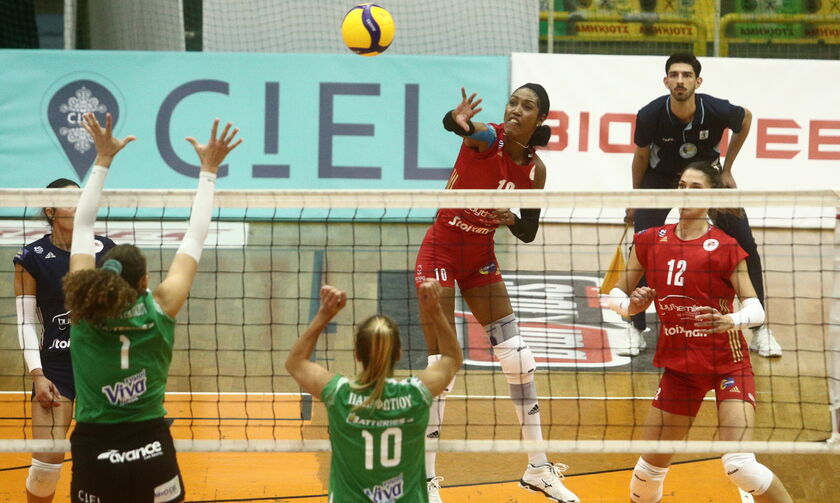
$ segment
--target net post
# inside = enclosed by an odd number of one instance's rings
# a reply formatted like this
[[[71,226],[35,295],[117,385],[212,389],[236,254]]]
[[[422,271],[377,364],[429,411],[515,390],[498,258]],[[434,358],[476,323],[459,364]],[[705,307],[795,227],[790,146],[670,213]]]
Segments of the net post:
[[[840,207],[838,207],[835,222],[834,247],[834,267],[833,292],[831,306],[830,324],[825,354],[827,361],[829,393],[829,408],[832,425],[832,434],[828,442],[840,443],[840,255],[836,252],[840,246]]]

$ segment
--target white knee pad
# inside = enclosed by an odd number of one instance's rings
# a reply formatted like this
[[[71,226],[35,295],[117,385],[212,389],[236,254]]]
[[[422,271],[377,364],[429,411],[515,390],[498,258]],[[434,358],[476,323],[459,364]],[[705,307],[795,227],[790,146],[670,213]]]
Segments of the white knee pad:
[[[757,462],[754,454],[750,453],[730,453],[722,456],[723,466],[727,477],[737,486],[742,490],[753,495],[760,495],[766,492],[772,483],[774,478],[773,472],[765,466]]]
[[[529,347],[519,335],[494,346],[493,349],[509,384],[525,384],[533,381],[536,370],[536,362]]]
[[[62,464],[52,464],[43,462],[33,458],[26,482],[26,488],[32,495],[43,498],[54,494],[60,475]]]
[[[669,468],[662,468],[650,464],[640,457],[633,471],[630,486],[631,501],[635,503],[657,503],[661,500],[663,493],[663,484]]]
[[[441,398],[445,398],[448,393],[451,392],[454,387],[456,377],[457,376],[453,375],[452,379],[438,396]],[[441,354],[435,354],[433,355],[428,355],[427,360],[427,368],[433,364],[441,359]]]

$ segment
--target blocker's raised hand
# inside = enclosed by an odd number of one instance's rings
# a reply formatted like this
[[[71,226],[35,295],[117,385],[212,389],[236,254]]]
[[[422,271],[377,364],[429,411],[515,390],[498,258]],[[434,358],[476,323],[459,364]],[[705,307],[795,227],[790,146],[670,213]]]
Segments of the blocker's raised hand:
[[[234,138],[239,131],[237,127],[230,131],[232,123],[227,123],[220,135],[217,137],[218,127],[220,120],[215,118],[211,131],[210,139],[206,144],[202,144],[192,137],[187,137],[186,141],[190,142],[195,149],[201,162],[201,170],[216,173],[219,167],[230,152],[243,142],[242,137],[234,142]]]

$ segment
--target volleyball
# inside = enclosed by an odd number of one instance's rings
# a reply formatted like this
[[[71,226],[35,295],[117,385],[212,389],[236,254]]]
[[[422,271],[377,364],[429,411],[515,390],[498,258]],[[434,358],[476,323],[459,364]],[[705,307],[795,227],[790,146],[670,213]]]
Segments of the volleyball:
[[[357,5],[347,12],[343,20],[341,29],[344,42],[349,49],[363,56],[375,56],[385,51],[393,41],[395,30],[394,22],[389,12],[380,6],[372,3],[365,3]]]

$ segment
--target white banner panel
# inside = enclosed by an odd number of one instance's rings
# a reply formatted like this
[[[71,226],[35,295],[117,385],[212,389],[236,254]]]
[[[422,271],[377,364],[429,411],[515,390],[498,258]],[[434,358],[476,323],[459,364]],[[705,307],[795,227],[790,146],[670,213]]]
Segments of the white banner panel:
[[[739,188],[764,190],[783,189],[820,189],[840,186],[840,94],[832,91],[830,82],[840,79],[840,61],[722,58],[701,58],[703,83],[697,90],[750,109],[753,115],[752,129],[733,167],[733,173]],[[636,111],[655,98],[669,93],[663,84],[666,56],[613,56],[517,53],[512,56],[511,89],[527,82],[541,83],[551,98],[550,124],[555,133],[547,149],[539,152],[547,167],[547,190],[631,190],[631,162],[634,149],[633,134]],[[750,213],[751,220],[759,220],[762,211]],[[721,147],[729,140],[725,135]]]
[[[111,238],[116,244],[131,244],[143,248],[178,248],[188,227],[188,221],[110,221],[106,223],[100,221],[96,224],[95,233]],[[35,240],[50,232],[50,228],[45,221],[32,222],[28,221],[0,219],[0,246],[14,246],[18,247]],[[246,246],[249,228],[247,223],[217,221],[211,223],[204,248],[238,248]]]
[[[753,117],[752,130],[733,167],[733,173],[740,188],[764,190],[783,189],[821,189],[840,185],[840,94],[833,91],[830,83],[840,79],[840,61],[722,58],[701,58],[703,83],[697,91],[725,99],[751,110]],[[636,111],[657,97],[668,93],[663,83],[665,56],[611,56],[517,53],[512,56],[512,89],[526,82],[541,83],[550,95],[553,120],[548,123],[556,130],[549,149],[540,152],[548,167],[547,188],[558,190],[627,190],[631,188],[632,134]]]

